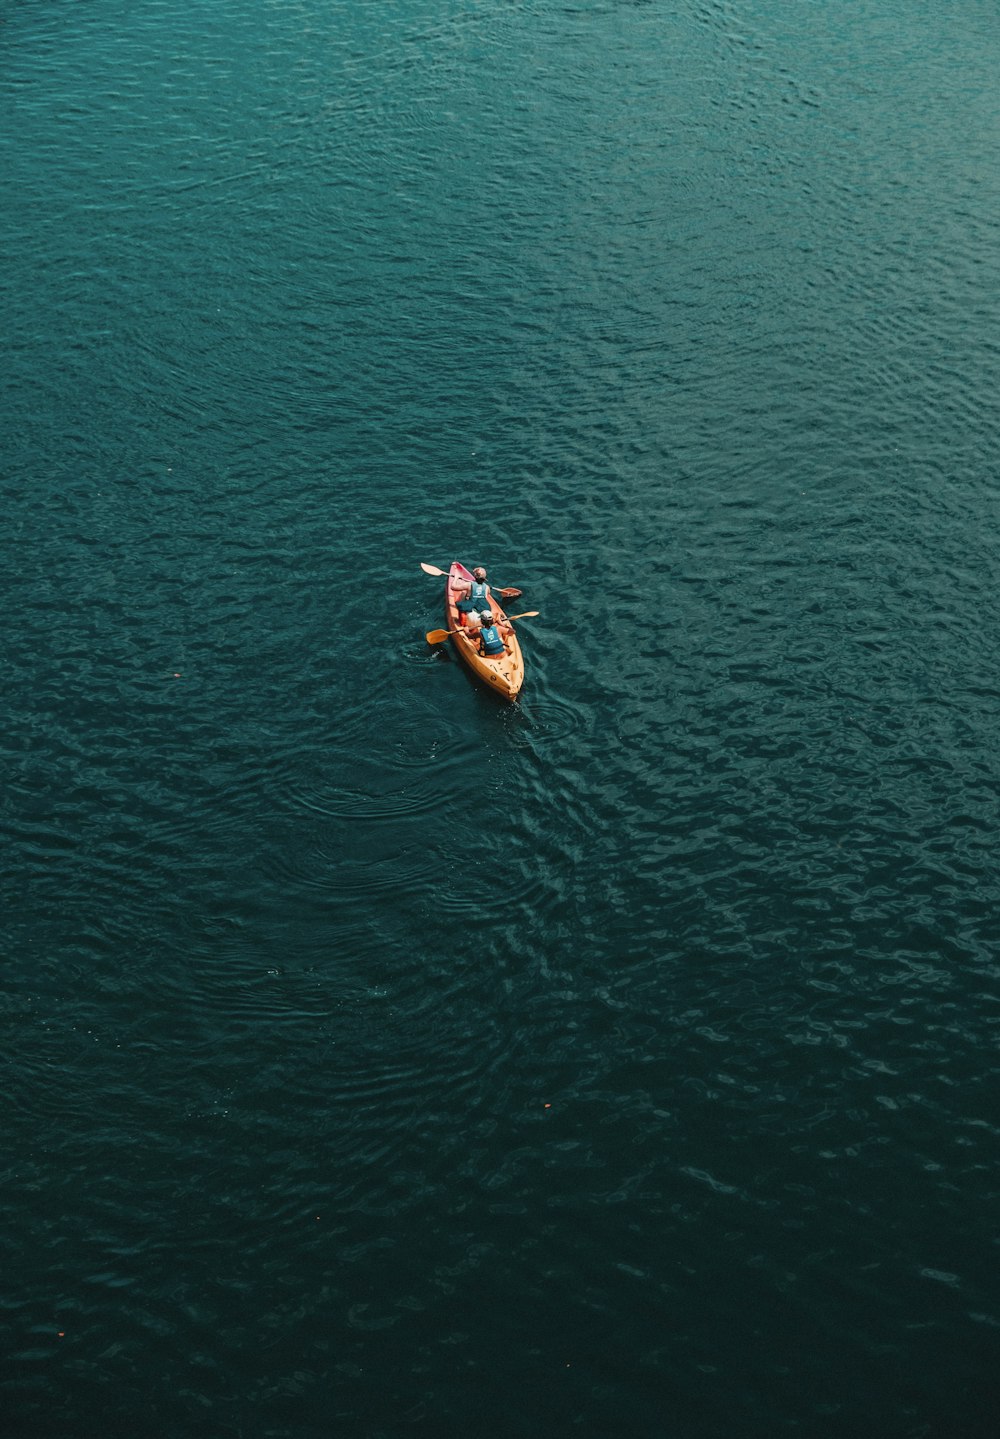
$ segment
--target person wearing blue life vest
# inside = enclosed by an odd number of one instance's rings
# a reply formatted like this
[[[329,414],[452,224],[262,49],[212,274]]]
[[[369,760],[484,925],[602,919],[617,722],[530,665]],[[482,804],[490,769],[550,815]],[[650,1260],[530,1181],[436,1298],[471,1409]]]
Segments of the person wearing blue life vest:
[[[491,597],[496,598],[498,602],[503,598],[514,598],[522,593],[515,589],[510,590],[496,589],[495,594],[488,583],[486,569],[480,566],[473,571],[473,580],[456,606],[466,623],[474,627],[476,615],[490,605]]]
[[[479,633],[479,654],[485,657],[499,657],[508,651],[507,638],[511,631],[509,624],[496,618],[488,608],[480,613],[481,626]]]

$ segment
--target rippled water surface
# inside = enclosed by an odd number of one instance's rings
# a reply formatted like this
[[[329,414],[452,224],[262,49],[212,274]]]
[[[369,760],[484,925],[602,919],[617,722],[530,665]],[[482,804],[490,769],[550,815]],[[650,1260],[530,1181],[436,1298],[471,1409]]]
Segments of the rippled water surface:
[[[5,677],[2,1045],[4,1080],[0,1429],[14,1439],[158,1436],[680,1439],[992,1439],[1000,1406],[997,1117],[1000,524],[997,503],[1000,253],[1000,29],[983,0],[866,0],[858,6],[455,0],[28,3],[6,6],[0,39]],[[423,633],[442,623],[442,585],[419,570],[457,557],[522,590],[523,698],[502,706]]]

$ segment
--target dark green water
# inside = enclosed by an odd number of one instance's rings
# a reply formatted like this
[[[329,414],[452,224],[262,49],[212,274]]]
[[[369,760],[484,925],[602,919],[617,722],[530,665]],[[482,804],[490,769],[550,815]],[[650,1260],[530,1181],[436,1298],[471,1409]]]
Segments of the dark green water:
[[[860,5],[437,0],[80,4],[6,4],[0,31],[4,542],[3,1226],[0,1230],[0,1432],[5,1438],[469,1439],[659,1439],[993,1439],[1000,1402],[997,1119],[1000,532],[997,491],[1000,372],[1000,27],[984,0],[868,0]],[[441,588],[417,567],[459,557],[522,589],[527,682],[519,706],[501,707],[422,634],[441,622]]]

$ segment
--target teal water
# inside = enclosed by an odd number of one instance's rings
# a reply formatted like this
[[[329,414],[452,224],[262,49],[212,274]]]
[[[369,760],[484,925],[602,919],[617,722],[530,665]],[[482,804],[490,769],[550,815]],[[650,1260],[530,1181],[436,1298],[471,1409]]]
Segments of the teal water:
[[[0,31],[5,679],[2,1047],[4,1082],[0,1433],[287,1439],[580,1435],[634,1439],[990,1439],[997,1431],[1000,1300],[996,1253],[1000,526],[997,504],[1000,253],[996,9],[979,1],[875,0],[850,8],[780,3],[342,3],[8,4]],[[441,622],[441,586],[418,569],[459,557],[520,588],[527,681],[518,706],[500,705],[422,635]]]

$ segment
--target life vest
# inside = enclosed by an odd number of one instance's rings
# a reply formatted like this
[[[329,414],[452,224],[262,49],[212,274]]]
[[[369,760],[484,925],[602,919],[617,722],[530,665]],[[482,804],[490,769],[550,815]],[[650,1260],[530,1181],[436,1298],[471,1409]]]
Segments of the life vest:
[[[479,610],[490,607],[490,587],[487,582],[474,580],[471,585],[470,593],[468,597],[474,608]]]
[[[495,656],[505,652],[505,646],[496,623],[481,627],[480,633],[480,653],[489,656]]]

